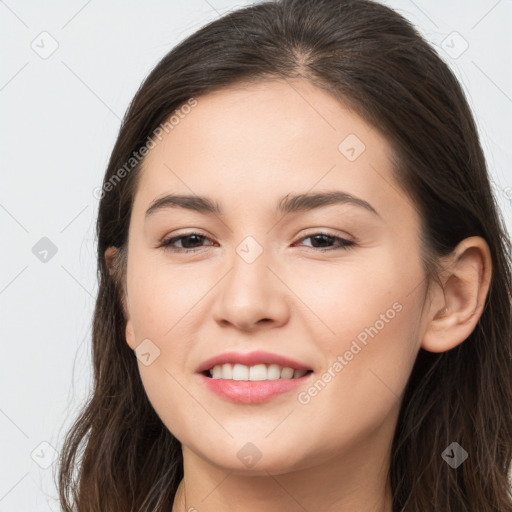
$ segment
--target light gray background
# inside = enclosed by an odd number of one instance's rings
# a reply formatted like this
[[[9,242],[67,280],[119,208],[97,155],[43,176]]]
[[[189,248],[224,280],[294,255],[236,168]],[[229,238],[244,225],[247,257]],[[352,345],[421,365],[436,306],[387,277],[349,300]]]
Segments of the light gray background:
[[[46,512],[59,510],[51,474],[56,471],[55,457],[67,428],[87,395],[91,384],[90,361],[90,330],[96,287],[94,224],[98,203],[92,191],[99,186],[123,115],[139,84],[156,63],[178,42],[211,19],[250,2],[210,0],[134,2],[63,1],[35,3],[10,0],[0,3],[0,44],[3,63],[0,70],[0,107],[3,130],[1,158],[0,217],[2,238],[0,286],[0,306],[3,356],[0,363],[0,512]],[[512,136],[512,0],[434,1],[391,0],[386,3],[410,19],[450,65],[463,85],[477,120],[496,195],[510,231],[512,226]],[[58,250],[43,263],[31,250],[42,237],[48,237]],[[47,55],[57,43],[59,48]]]

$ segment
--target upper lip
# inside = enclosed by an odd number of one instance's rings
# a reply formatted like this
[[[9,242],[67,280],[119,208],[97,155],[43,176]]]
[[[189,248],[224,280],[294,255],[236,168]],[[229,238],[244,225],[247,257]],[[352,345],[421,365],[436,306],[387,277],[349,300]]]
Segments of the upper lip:
[[[259,364],[276,364],[282,367],[287,367],[300,370],[310,370],[309,367],[297,361],[281,355],[263,351],[255,351],[247,353],[227,352],[212,357],[203,362],[197,369],[197,373],[201,373],[211,369],[215,366],[227,363],[235,364],[237,363],[249,366],[253,366]]]

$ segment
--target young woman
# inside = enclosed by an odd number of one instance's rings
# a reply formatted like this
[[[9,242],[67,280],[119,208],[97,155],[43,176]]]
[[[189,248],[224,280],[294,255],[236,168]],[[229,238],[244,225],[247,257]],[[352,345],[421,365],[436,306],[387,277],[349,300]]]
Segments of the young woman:
[[[68,436],[62,452],[59,481],[64,511],[174,512],[287,511],[427,512],[512,511],[509,475],[512,456],[512,339],[510,246],[494,200],[474,120],[460,86],[446,65],[405,19],[387,7],[368,0],[282,0],[257,4],[228,14],[199,30],[167,54],[142,84],[126,114],[104,178],[97,225],[99,286],[93,329],[94,393]]]

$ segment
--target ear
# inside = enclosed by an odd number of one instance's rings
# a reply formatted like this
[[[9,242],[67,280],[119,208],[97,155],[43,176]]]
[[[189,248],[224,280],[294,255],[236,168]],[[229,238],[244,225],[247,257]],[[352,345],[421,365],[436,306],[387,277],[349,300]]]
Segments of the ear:
[[[429,352],[443,352],[455,347],[468,338],[475,328],[481,316],[490,284],[492,272],[492,260],[488,245],[482,237],[473,236],[461,241],[448,258],[442,277],[443,288],[437,288],[433,294],[429,313],[430,319],[422,340],[421,347]]]
[[[112,246],[107,248],[104,254],[106,264],[110,274],[117,282],[120,286],[120,290],[124,290],[124,288],[120,282],[121,277],[119,257],[120,258],[119,248]],[[129,312],[129,309],[127,305],[127,298],[124,291],[122,291],[122,295],[121,299],[122,303],[124,317],[126,321],[125,336],[128,344],[133,351],[136,346],[135,341],[135,337],[133,325]]]
[[[106,265],[109,271],[110,275],[115,275],[117,271],[118,266],[119,250],[116,246],[111,246],[106,249],[104,254],[105,260]]]

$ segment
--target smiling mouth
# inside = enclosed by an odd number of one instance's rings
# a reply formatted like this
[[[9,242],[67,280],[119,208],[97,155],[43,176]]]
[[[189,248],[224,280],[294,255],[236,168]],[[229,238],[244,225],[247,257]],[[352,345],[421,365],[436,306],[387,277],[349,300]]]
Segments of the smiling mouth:
[[[312,373],[312,370],[293,369],[289,367],[285,367],[275,364],[260,364],[249,366],[237,363],[236,364],[224,363],[225,364],[215,365],[210,369],[202,372],[204,376],[214,379],[221,379],[237,381],[262,381],[286,379],[296,379],[302,377],[307,374]]]

